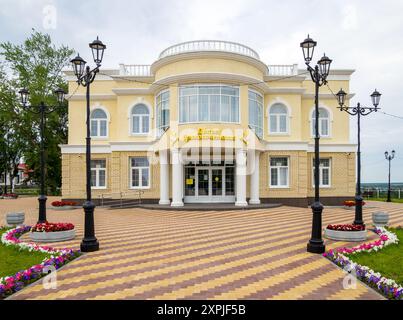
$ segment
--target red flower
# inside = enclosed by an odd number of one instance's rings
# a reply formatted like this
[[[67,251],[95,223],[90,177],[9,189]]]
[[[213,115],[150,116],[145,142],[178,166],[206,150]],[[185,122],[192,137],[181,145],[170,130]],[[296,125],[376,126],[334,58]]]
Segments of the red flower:
[[[77,204],[76,202],[72,201],[53,201],[51,204],[51,205],[56,207],[71,206],[76,206]]]
[[[327,229],[331,230],[342,231],[361,231],[365,230],[365,226],[361,225],[347,224],[341,224],[339,225],[329,225],[328,224]]]
[[[66,231],[74,229],[74,225],[71,223],[52,223],[46,222],[44,223],[39,223],[35,225],[31,228],[31,232],[51,232]]]

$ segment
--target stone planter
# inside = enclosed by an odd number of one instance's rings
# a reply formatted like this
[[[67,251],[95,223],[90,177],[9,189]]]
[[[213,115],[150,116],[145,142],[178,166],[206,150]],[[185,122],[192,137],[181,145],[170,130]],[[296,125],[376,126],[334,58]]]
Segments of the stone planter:
[[[68,210],[72,210],[76,208],[73,206],[61,206],[57,207],[55,206],[51,206],[51,209],[56,210],[63,211]]]
[[[373,224],[377,227],[382,227],[388,224],[389,218],[389,214],[385,212],[374,212],[372,215]]]
[[[31,232],[30,235],[31,240],[35,241],[36,242],[59,242],[64,241],[71,240],[75,238],[75,229],[71,229],[73,230],[62,231],[52,232]]]
[[[6,215],[6,219],[7,225],[12,226],[22,225],[23,224],[25,219],[25,215],[24,212],[14,212],[12,213],[7,213]]]
[[[325,237],[332,240],[345,241],[351,241],[353,242],[358,241],[362,241],[366,240],[367,232],[366,230],[360,231],[347,231],[331,230],[326,228],[325,231]]]

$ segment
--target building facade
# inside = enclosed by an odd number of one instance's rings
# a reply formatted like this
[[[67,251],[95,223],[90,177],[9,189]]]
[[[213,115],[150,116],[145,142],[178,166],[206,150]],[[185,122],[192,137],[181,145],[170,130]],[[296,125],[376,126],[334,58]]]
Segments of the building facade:
[[[113,198],[137,199],[140,195],[143,202],[158,203],[162,205],[181,206],[187,203],[224,202],[242,206],[267,202],[307,207],[314,195],[313,163],[314,139],[314,85],[305,69],[298,69],[297,65],[266,65],[255,51],[241,44],[222,41],[192,41],[172,46],[163,51],[152,65],[122,65],[117,69],[102,69],[91,87],[92,187],[94,199]],[[355,145],[349,142],[349,114],[337,110],[337,101],[330,90],[337,91],[342,87],[348,93],[350,77],[354,70],[330,70],[327,86],[321,87],[319,121],[320,139],[320,177],[321,199],[324,204],[340,204],[342,200],[353,197],[355,189]],[[78,87],[72,72],[66,70],[70,94],[74,93],[69,100],[69,125],[68,144],[62,146],[62,194],[64,199],[85,200],[85,167],[86,105],[84,88]],[[353,96],[349,92],[347,100]]]

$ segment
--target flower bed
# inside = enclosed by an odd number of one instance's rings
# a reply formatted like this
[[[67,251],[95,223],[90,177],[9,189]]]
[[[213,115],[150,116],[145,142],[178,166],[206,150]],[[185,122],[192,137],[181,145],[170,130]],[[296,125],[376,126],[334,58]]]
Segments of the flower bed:
[[[16,199],[18,198],[18,194],[12,193],[6,193],[8,194],[4,194],[1,196],[5,199]]]
[[[54,201],[50,204],[55,207],[74,206],[77,206],[77,202],[71,201]]]
[[[365,226],[363,225],[346,224],[332,225],[328,224],[327,229],[331,230],[344,231],[361,231],[365,230]]]
[[[334,250],[330,250],[322,255],[334,263],[342,268],[348,267],[349,270],[354,270],[357,278],[366,283],[377,290],[382,294],[389,299],[403,300],[403,287],[399,286],[394,280],[383,277],[380,273],[376,272],[369,268],[358,264],[349,259],[348,255],[352,255],[361,252],[370,252],[377,251],[391,244],[397,244],[399,240],[395,234],[383,228],[378,228],[374,231],[379,235],[380,239],[372,242],[359,245],[352,248],[338,248]]]
[[[10,230],[4,233],[1,238],[2,243],[7,246],[15,246],[21,250],[32,251],[38,251],[44,253],[48,253],[50,257],[43,260],[42,264],[35,265],[28,269],[18,272],[14,275],[0,278],[0,300],[20,290],[27,285],[47,275],[44,271],[44,268],[49,268],[49,266],[53,266],[56,270],[81,255],[80,250],[67,249],[57,249],[47,246],[40,246],[34,243],[29,243],[23,242],[18,238],[25,233],[29,232],[32,228],[29,226],[22,226]]]
[[[44,223],[39,223],[35,225],[31,228],[31,232],[54,232],[65,231],[74,229],[74,225],[71,223],[52,223],[46,222]]]
[[[343,202],[344,206],[351,207],[352,207],[356,206],[356,202],[353,200],[347,200]],[[366,205],[365,204],[364,200],[363,202],[362,200],[362,206]]]
[[[365,226],[359,225],[345,224],[343,225],[328,225],[325,231],[325,235],[328,239],[340,241],[362,241],[366,240],[366,236],[367,232],[366,231]]]
[[[52,223],[47,222],[43,223],[39,223],[31,228],[31,239],[37,242],[56,242],[69,240],[74,239],[75,235],[74,225],[70,223]]]
[[[56,210],[71,210],[75,208],[78,204],[77,202],[71,201],[53,201],[51,204],[53,209]]]

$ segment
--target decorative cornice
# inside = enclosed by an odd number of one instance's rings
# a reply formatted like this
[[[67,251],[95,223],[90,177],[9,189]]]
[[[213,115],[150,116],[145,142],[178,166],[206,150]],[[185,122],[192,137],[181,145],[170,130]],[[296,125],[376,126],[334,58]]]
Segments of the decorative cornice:
[[[143,94],[145,95],[154,93],[154,91],[150,89],[150,87],[148,88],[118,88],[112,89],[112,93],[113,92],[117,95],[136,95]]]
[[[106,100],[114,100],[116,99],[116,95],[114,94],[91,94],[91,100],[101,101]],[[76,94],[67,99],[70,101],[81,101],[86,100],[86,95],[84,94]]]
[[[266,93],[271,94],[303,94],[306,90],[306,88],[296,87],[271,87],[266,90]]]
[[[320,93],[319,96],[320,99],[336,99],[336,98],[333,94],[329,93]],[[312,93],[305,93],[302,95],[302,99],[314,99],[315,95]],[[353,93],[351,93],[346,96],[346,99],[350,99],[354,97],[356,95]]]

